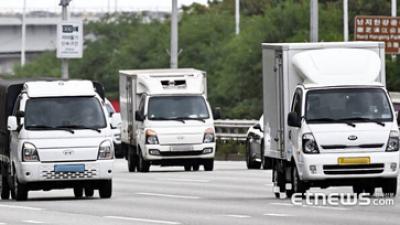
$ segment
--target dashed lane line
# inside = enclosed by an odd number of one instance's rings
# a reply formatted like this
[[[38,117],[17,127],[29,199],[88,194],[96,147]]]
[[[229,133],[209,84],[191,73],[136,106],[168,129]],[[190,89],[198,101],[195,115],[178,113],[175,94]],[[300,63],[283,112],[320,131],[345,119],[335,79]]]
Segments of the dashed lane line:
[[[291,217],[294,215],[285,214],[271,213],[267,213],[262,215],[266,216],[281,217]]]
[[[31,220],[23,220],[22,222],[26,223],[35,224],[43,224],[45,223],[41,221]]]
[[[30,207],[24,206],[12,205],[8,205],[0,204],[0,208],[4,208],[19,209],[26,210],[39,211],[43,210],[42,208]]]
[[[197,196],[181,195],[164,194],[160,193],[152,193],[140,192],[135,194],[138,195],[150,196],[163,197],[170,198],[183,199],[199,199],[201,198]]]
[[[225,215],[221,215],[223,216],[237,218],[242,218],[240,219],[245,218],[249,218],[252,216],[246,215],[242,215],[232,214],[229,214]]]
[[[129,221],[143,222],[146,223],[162,224],[175,225],[179,225],[182,223],[173,221],[159,220],[152,219],[140,218],[131,217],[115,216],[106,216],[103,218],[113,219]]]

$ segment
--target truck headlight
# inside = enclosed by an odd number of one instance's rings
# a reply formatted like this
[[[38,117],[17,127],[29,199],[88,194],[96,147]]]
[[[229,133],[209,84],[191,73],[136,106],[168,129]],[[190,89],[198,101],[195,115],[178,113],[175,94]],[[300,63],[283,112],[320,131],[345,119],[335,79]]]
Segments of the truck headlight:
[[[207,128],[204,133],[203,143],[211,143],[215,142],[215,133],[213,128]]]
[[[22,151],[22,160],[28,162],[36,162],[40,161],[40,159],[36,148],[32,143],[26,142],[23,144]]]
[[[100,144],[98,152],[98,160],[109,160],[113,159],[113,147],[112,143],[108,140],[105,140]]]
[[[399,132],[397,131],[391,131],[389,137],[386,150],[388,152],[398,151],[399,149]]]
[[[319,150],[316,142],[314,137],[312,133],[304,133],[302,137],[302,144],[303,152],[307,154],[318,154],[319,152]]]
[[[146,130],[146,144],[152,145],[156,145],[159,144],[159,139],[158,141],[157,133],[153,130],[150,129]]]

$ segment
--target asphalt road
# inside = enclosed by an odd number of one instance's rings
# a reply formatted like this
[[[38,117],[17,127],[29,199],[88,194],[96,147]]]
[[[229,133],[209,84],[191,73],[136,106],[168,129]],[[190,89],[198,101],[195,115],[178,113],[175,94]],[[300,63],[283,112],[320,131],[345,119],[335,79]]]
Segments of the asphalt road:
[[[116,160],[114,166],[114,190],[112,199],[99,199],[97,191],[92,199],[74,199],[72,190],[59,190],[47,192],[36,191],[29,193],[29,200],[25,202],[5,201],[0,201],[0,224],[63,224],[67,225],[116,224],[142,224],[146,225],[157,224],[215,225],[224,224],[263,225],[268,224],[277,225],[282,224],[311,225],[330,224],[334,225],[339,224],[347,225],[356,224],[370,225],[383,224],[400,224],[400,202],[398,196],[393,206],[294,206],[289,199],[275,199],[272,192],[271,171],[255,170],[246,170],[244,162],[216,162],[215,171],[211,172],[185,172],[179,167],[163,167],[153,166],[150,173],[128,173],[125,160]],[[351,192],[351,188],[331,188],[323,191],[328,192]],[[314,193],[321,189],[312,189]]]

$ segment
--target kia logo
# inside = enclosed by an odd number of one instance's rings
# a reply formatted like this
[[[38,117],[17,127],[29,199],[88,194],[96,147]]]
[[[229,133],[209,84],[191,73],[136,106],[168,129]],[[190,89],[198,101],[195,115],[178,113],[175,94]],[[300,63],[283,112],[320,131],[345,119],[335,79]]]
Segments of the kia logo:
[[[348,138],[348,140],[349,140],[353,141],[358,139],[358,137],[354,135],[350,135]]]
[[[64,150],[63,153],[65,156],[70,156],[75,152],[72,150]]]

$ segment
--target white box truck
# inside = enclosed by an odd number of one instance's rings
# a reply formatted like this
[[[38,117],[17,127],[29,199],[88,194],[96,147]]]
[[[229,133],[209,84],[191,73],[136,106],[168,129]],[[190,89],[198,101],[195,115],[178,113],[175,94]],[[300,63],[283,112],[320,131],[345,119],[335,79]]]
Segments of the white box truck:
[[[101,198],[110,198],[112,194],[112,169],[114,152],[110,124],[115,122],[108,120],[108,114],[104,105],[104,93],[103,88],[100,84],[89,81],[48,81],[0,80],[0,167],[1,171],[0,190],[2,199],[7,199],[11,196],[17,200],[26,200],[30,190],[44,190],[73,188],[75,197],[81,198],[84,194],[89,197],[93,196],[94,190],[98,189]]]
[[[357,42],[335,43],[308,43],[262,44],[263,56],[264,136],[270,136],[270,144],[265,146],[265,153],[268,158],[268,163],[273,169],[274,192],[277,198],[284,191],[289,197],[295,193],[303,194],[311,187],[352,186],[355,193],[374,193],[376,187],[380,187],[386,195],[395,195],[397,190],[397,178],[399,170],[399,131],[396,117],[385,86],[385,64],[384,43],[374,42]]]
[[[152,69],[148,70],[120,70],[120,111],[122,119],[121,135],[122,147],[127,153],[128,167],[130,172],[137,170],[141,172],[148,172],[151,165],[172,166],[178,165],[184,167],[186,171],[197,170],[201,164],[207,172],[213,170],[216,144],[215,132],[212,111],[207,100],[207,91],[206,72],[194,69]]]

